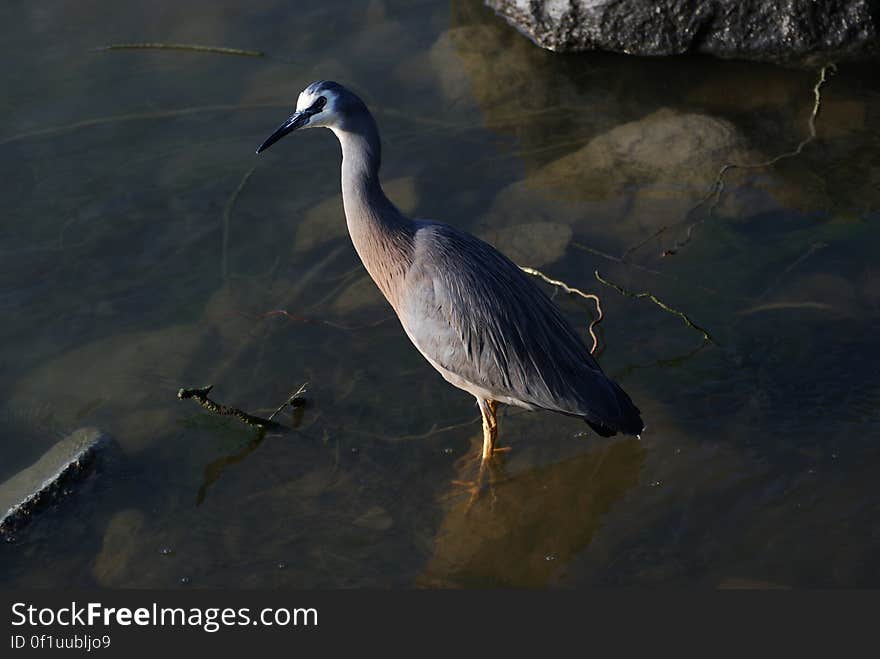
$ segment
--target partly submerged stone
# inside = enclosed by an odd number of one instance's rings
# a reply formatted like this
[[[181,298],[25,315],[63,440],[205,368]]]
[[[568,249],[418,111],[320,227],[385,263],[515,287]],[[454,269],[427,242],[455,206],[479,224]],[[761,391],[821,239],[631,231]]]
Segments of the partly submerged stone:
[[[878,18],[873,0],[738,0],[590,0],[486,0],[487,4],[541,47],[556,51],[606,50],[630,54],[654,56],[702,53],[731,58],[770,61],[787,61],[821,57],[833,59],[867,56],[877,52]]]
[[[0,486],[0,509],[2,516],[0,523],[0,534],[7,534],[26,524],[39,509],[64,495],[66,490],[91,471],[100,455],[109,451],[115,443],[107,434],[95,428],[82,428],[72,433],[56,444],[32,465],[10,478]]]

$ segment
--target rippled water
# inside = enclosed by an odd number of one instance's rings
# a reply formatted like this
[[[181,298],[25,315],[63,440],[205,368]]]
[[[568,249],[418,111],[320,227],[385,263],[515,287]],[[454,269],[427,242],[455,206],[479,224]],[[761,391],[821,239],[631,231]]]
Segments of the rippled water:
[[[814,139],[772,165],[728,169],[721,194],[700,205],[724,164],[765,164],[808,138],[818,72],[699,58],[652,60],[602,54],[556,55],[538,50],[476,1],[296,3],[168,2],[10,3],[1,8],[4,55],[0,162],[4,210],[0,223],[0,481],[31,463],[70,429],[93,424],[113,434],[122,448],[123,460],[31,523],[1,549],[3,585],[247,587],[575,586],[593,584],[697,584],[707,586],[879,586],[880,363],[876,328],[880,309],[880,137],[880,88],[868,65],[844,64],[824,83]],[[642,439],[599,439],[574,419],[505,409],[500,440],[512,448],[494,474],[494,486],[469,510],[458,486],[481,432],[472,398],[448,386],[415,352],[363,270],[347,238],[338,195],[339,149],[330,132],[312,131],[289,138],[258,159],[252,151],[287,115],[301,87],[316,78],[334,78],[360,91],[376,114],[385,142],[383,174],[389,195],[410,213],[455,223],[494,242],[516,260],[603,297],[601,364],[633,395],[649,427]],[[217,400],[266,415],[307,380],[310,401],[292,434],[266,436],[175,397],[178,387],[213,383]],[[134,42],[193,43],[264,50],[264,58],[175,51],[91,51],[99,46]],[[594,279],[595,272],[632,292],[648,291],[711,333],[714,343],[647,299],[629,299]],[[559,293],[557,301],[585,329],[591,307]]]

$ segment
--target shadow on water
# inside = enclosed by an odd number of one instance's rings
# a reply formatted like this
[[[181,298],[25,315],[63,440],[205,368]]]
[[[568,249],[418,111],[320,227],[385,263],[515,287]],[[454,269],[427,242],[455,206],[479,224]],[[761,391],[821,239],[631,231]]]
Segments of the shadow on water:
[[[196,497],[196,506],[201,505],[204,501],[210,487],[220,478],[227,469],[243,461],[260,446],[269,432],[264,426],[253,430],[254,437],[237,451],[212,461],[204,467],[204,479],[198,490]],[[305,404],[293,408],[291,415],[291,427],[286,431],[293,431],[301,426],[305,412]],[[284,435],[272,430],[272,436],[279,437]]]
[[[233,453],[214,460],[205,466],[204,473],[204,479],[198,490],[196,497],[196,506],[201,505],[204,501],[209,489],[216,481],[220,479],[224,472],[231,467],[243,461],[260,446],[266,436],[266,429],[254,430],[254,437],[240,449]]]
[[[621,440],[554,463],[507,475],[502,464],[493,476],[494,484],[471,504],[468,497],[456,497],[459,501],[448,509],[440,525],[433,554],[417,583],[422,586],[459,587],[543,587],[551,584],[577,554],[588,545],[610,509],[638,483],[645,452],[638,440]]]

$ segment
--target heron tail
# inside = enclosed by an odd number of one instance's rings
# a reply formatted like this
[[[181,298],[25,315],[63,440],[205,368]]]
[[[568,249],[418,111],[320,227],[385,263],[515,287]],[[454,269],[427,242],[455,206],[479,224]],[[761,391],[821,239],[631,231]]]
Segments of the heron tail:
[[[644,427],[639,408],[635,406],[628,394],[618,385],[609,379],[607,381],[611,388],[616,412],[601,420],[584,419],[589,426],[598,434],[603,437],[611,437],[619,432],[629,435],[637,436],[643,431]]]

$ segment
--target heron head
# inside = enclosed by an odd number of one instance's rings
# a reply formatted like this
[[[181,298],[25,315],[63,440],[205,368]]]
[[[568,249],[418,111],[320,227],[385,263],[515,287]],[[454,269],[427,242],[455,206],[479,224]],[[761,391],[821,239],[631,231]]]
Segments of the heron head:
[[[300,128],[319,127],[344,129],[347,118],[360,111],[367,111],[361,99],[341,85],[332,81],[322,80],[311,83],[300,93],[296,105],[295,112],[260,145],[256,152],[260,153],[288,134]]]

